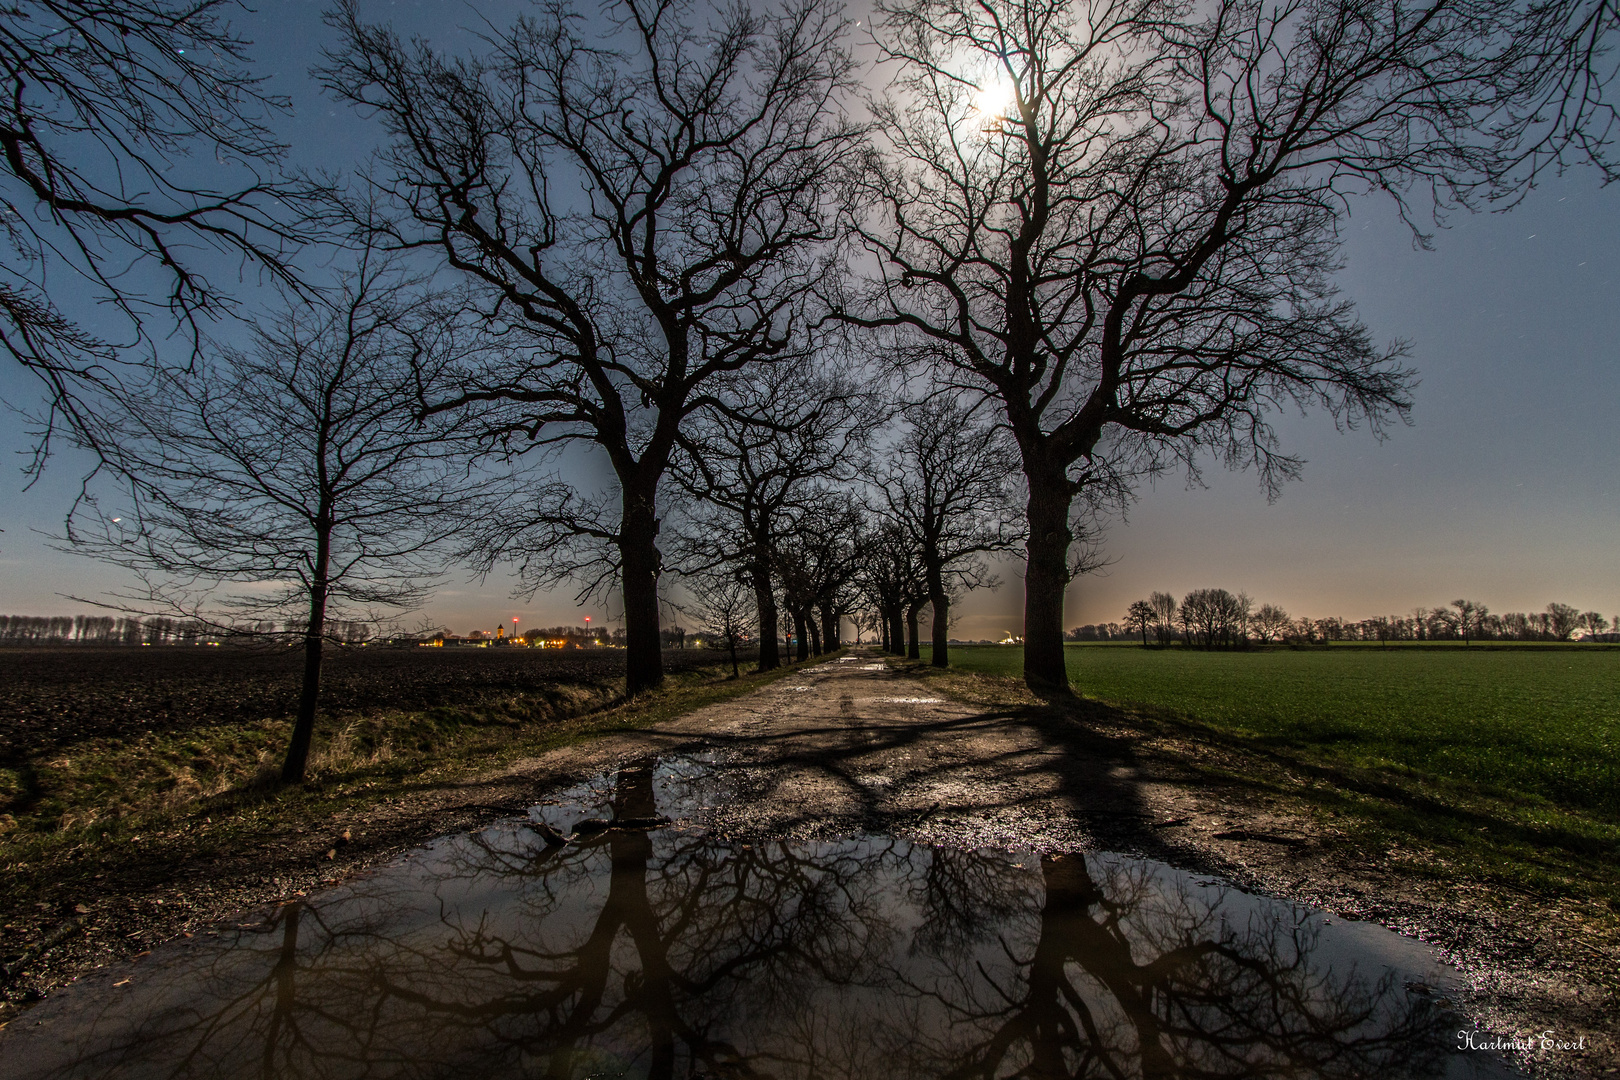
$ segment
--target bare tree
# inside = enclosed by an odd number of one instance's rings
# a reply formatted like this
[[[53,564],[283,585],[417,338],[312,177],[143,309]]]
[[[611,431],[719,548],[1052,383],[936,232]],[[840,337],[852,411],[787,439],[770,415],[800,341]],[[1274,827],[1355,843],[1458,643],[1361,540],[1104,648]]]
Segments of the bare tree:
[[[824,487],[799,500],[777,546],[777,567],[801,643],[799,658],[806,658],[806,649],[818,655],[839,647],[839,624],[850,603],[862,560],[865,516],[863,507],[847,492]]]
[[[1375,431],[1407,412],[1411,376],[1398,362],[1403,348],[1379,349],[1330,284],[1345,193],[1369,189],[1393,193],[1410,220],[1407,191],[1480,175],[1498,159],[1477,135],[1478,111],[1498,105],[1502,60],[1480,45],[1478,14],[1439,3],[1371,9],[1355,3],[1259,5],[1227,0],[1177,15],[1137,0],[1008,0],[980,5],[947,0],[897,0],[882,5],[880,45],[899,70],[894,94],[877,105],[883,142],[865,181],[865,203],[879,209],[857,223],[882,272],[857,322],[927,339],[960,381],[992,397],[1006,413],[1029,484],[1025,675],[1032,688],[1066,693],[1060,628],[1072,506],[1090,493],[1126,494],[1131,477],[1212,454],[1230,466],[1254,466],[1269,492],[1297,474],[1300,462],[1281,452],[1268,418],[1283,403],[1325,406],[1340,424],[1368,423]]]
[[[1143,646],[1147,646],[1147,629],[1154,624],[1156,617],[1154,609],[1149,601],[1139,600],[1131,604],[1125,616],[1125,627],[1136,629],[1141,634]]]
[[[905,409],[907,431],[892,451],[878,460],[871,476],[884,516],[908,534],[922,564],[927,602],[932,608],[932,665],[948,667],[949,610],[953,593],[997,585],[983,556],[1014,550],[1024,539],[1011,481],[1017,462],[1002,426],[975,416],[979,410],[948,395],[935,395]]]
[[[837,623],[849,599],[848,588],[861,567],[863,510],[847,493],[819,485],[799,498],[785,518],[773,549],[772,576],[780,585],[781,603],[792,622],[796,659],[802,660],[835,648]]]
[[[1214,588],[1190,591],[1180,604],[1179,617],[1191,636],[1201,640],[1206,649],[1212,649],[1217,645],[1229,646],[1241,643],[1246,638],[1250,604],[1249,598],[1242,594],[1235,595],[1224,589]]]
[[[752,584],[727,568],[719,568],[704,573],[683,577],[682,582],[693,602],[686,610],[699,621],[698,632],[730,653],[734,679],[740,675],[737,651],[740,641],[758,628],[758,614],[755,606]]]
[[[858,577],[859,586],[872,607],[876,609],[883,648],[890,653],[904,655],[906,651],[905,614],[908,604],[926,600],[926,585],[918,551],[909,533],[892,523],[880,525],[868,532]]]
[[[821,250],[831,235],[834,167],[858,135],[836,108],[851,73],[841,14],[828,0],[788,0],[768,7],[711,9],[681,0],[621,0],[590,25],[562,4],[488,32],[489,55],[450,60],[422,41],[405,44],[390,31],[362,23],[352,2],[332,17],[344,40],[324,75],[329,90],[380,117],[391,139],[388,183],[415,227],[400,226],[402,243],[437,249],[447,263],[488,287],[492,312],[530,340],[519,363],[470,374],[467,387],[439,407],[496,406],[491,429],[519,446],[589,445],[606,455],[617,482],[617,506],[568,503],[535,518],[535,533],[521,549],[520,571],[534,588],[583,568],[570,554],[572,540],[612,545],[610,571],[623,589],[629,693],[658,686],[663,674],[658,632],[659,489],[685,424],[718,379],[742,369],[803,354],[808,292],[830,267]],[[554,194],[577,184],[584,198]]]
[[[1173,595],[1162,592],[1155,592],[1150,595],[1149,602],[1155,614],[1155,632],[1161,646],[1168,646],[1173,638],[1173,630],[1176,620],[1178,605]]]
[[[1553,640],[1562,641],[1568,640],[1581,623],[1578,608],[1554,601],[1548,605],[1545,612],[1546,631]]]
[[[125,487],[120,499],[82,503],[70,525],[75,548],[141,572],[147,589],[121,598],[125,604],[159,605],[220,624],[298,613],[305,660],[302,687],[282,775],[285,783],[303,780],[315,720],[324,643],[343,612],[409,608],[420,603],[444,565],[448,547],[499,491],[499,481],[470,472],[452,421],[418,422],[418,393],[433,393],[470,347],[464,328],[432,296],[385,264],[366,257],[317,305],[287,296],[284,309],[254,324],[251,348],[219,347],[188,368],[157,368],[97,421]]]
[[[115,5],[87,0],[11,0],[0,19],[0,68],[8,91],[0,108],[0,210],[6,253],[0,264],[0,345],[44,382],[50,402],[33,467],[41,465],[55,423],[65,420],[86,441],[95,435],[85,420],[99,389],[117,383],[117,366],[132,345],[151,345],[150,320],[158,313],[180,321],[196,341],[200,320],[232,306],[232,299],[208,278],[209,253],[245,260],[284,282],[293,280],[286,258],[298,239],[281,211],[306,190],[273,177],[283,151],[266,124],[287,102],[268,94],[246,65],[246,43],[225,20],[235,0],[128,0]],[[93,309],[106,332],[123,335],[111,341],[81,326],[78,319]],[[83,301],[79,310],[63,311],[56,300],[71,293]],[[209,161],[200,169],[187,160],[194,151]]]
[[[751,581],[760,622],[761,650],[757,668],[763,672],[780,666],[778,608],[775,589],[784,538],[795,523],[825,509],[826,484],[849,479],[880,413],[877,399],[832,365],[793,364],[766,367],[728,379],[715,405],[694,416],[680,439],[680,452],[672,463],[672,477],[695,502],[683,524],[682,563],[701,569],[719,561],[735,564]],[[812,588],[809,602],[824,590],[820,586]]]
[[[1292,626],[1290,617],[1281,606],[1267,603],[1262,605],[1255,614],[1251,624],[1259,637],[1262,644],[1268,643],[1274,638],[1281,640],[1288,632]]]
[[[794,659],[801,661],[821,652],[820,632],[815,620],[816,583],[811,569],[806,563],[806,551],[795,530],[790,530],[775,551],[773,575],[780,585],[781,602],[790,619]]]
[[[1455,609],[1454,624],[1466,646],[1471,634],[1476,633],[1483,621],[1489,614],[1488,607],[1477,602],[1464,599],[1459,599],[1451,602],[1450,606]]]
[[[1502,49],[1515,62],[1511,78],[1503,79],[1501,107],[1490,130],[1500,147],[1506,148],[1505,161],[1489,173],[1488,195],[1498,200],[1522,198],[1546,169],[1558,171],[1582,162],[1594,163],[1608,181],[1620,175],[1611,151],[1619,120],[1612,91],[1619,69],[1614,60],[1615,38],[1620,32],[1620,7],[1611,0],[1546,0],[1511,5],[1506,20],[1511,45]]]

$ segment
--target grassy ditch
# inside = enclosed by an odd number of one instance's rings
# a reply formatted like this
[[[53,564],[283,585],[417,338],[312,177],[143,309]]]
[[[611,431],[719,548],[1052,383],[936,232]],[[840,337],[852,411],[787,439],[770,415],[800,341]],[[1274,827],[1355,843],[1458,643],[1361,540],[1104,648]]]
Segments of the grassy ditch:
[[[1067,651],[1071,681],[1078,693],[1117,709],[1124,721],[1181,742],[1180,766],[1217,784],[1287,799],[1324,820],[1361,850],[1387,852],[1409,872],[1443,881],[1469,880],[1535,894],[1593,899],[1620,913],[1620,650],[1584,646],[1559,649],[1344,649],[1214,652],[1082,646]],[[956,674],[943,675],[942,686],[961,695],[1008,704],[1021,696],[1021,649],[996,647],[951,649]]]
[[[37,838],[76,839],[86,834],[149,831],[157,821],[181,820],[198,809],[223,812],[271,796],[291,730],[291,718],[277,717],[254,722],[195,726],[182,730],[93,737],[31,757],[11,769],[0,769],[0,804],[13,808],[0,848]],[[322,712],[308,769],[309,789],[320,790],[358,780],[393,782],[520,743],[566,719],[608,706],[622,694],[622,680],[565,684],[501,700],[462,706],[433,706],[426,709]]]
[[[409,795],[496,770],[511,762],[602,733],[640,728],[757,689],[802,668],[794,664],[774,672],[729,678],[729,669],[717,666],[675,671],[661,690],[630,701],[622,700],[622,679],[574,681],[463,707],[334,712],[320,716],[307,784],[283,788],[274,782],[291,723],[285,716],[249,724],[193,725],[180,731],[88,738],[39,756],[0,774],[0,805],[15,806],[0,841],[0,911],[55,910],[71,899],[100,892],[99,882],[150,877],[155,867],[254,848],[345,814],[361,814]]]

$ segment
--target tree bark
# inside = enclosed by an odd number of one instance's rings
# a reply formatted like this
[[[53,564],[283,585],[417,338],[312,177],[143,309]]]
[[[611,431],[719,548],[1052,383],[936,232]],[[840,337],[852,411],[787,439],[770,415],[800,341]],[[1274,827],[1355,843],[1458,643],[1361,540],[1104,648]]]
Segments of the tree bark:
[[[906,608],[906,623],[908,634],[908,639],[906,653],[907,659],[920,660],[919,613],[922,605],[921,601],[908,604]]]
[[[797,660],[802,661],[809,658],[809,645],[806,630],[806,619],[803,610],[793,610],[792,615],[795,631],[795,656]]]
[[[324,640],[324,631],[329,585],[328,581],[330,533],[323,530],[317,536],[316,560],[310,591],[310,614],[304,637],[304,670],[298,709],[281,776],[282,783],[300,783],[304,780],[307,762],[311,746],[318,699]]]
[[[884,612],[888,628],[887,632],[888,642],[887,651],[894,655],[903,655],[905,650],[905,641],[903,619],[903,605],[894,604]]]
[[[821,619],[823,643],[826,651],[831,652],[839,648],[841,643],[840,634],[840,617],[833,605],[824,605],[821,609]]]
[[[806,615],[806,626],[809,634],[811,655],[819,656],[824,652],[819,625],[812,608]]]
[[[631,697],[657,688],[663,680],[657,587],[661,569],[661,554],[656,544],[658,525],[654,501],[650,493],[641,493],[627,485],[624,492],[619,545],[620,549],[626,637],[626,694]]]
[[[767,559],[757,553],[750,567],[757,611],[759,616],[760,654],[757,670],[762,672],[777,669],[782,665],[778,638],[780,629],[778,610]]]
[[[1069,518],[1072,496],[1068,493],[1066,476],[1044,477],[1029,469],[1027,561],[1025,587],[1024,668],[1026,685],[1039,696],[1070,695],[1064,656],[1062,624],[1065,592],[1068,581],[1068,556],[1072,541]]]
[[[891,651],[889,634],[890,630],[890,624],[888,619],[886,610],[880,610],[880,616],[879,623],[882,641],[882,650],[885,654]]]
[[[929,602],[933,608],[931,666],[943,668],[948,667],[948,625],[949,599],[944,586],[942,568],[935,563],[926,567]]]

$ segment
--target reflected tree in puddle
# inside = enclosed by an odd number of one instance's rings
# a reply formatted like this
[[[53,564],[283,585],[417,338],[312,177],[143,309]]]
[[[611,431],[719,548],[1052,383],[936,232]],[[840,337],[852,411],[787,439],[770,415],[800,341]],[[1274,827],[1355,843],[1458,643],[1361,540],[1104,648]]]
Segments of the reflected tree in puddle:
[[[1051,854],[1040,859],[1043,894],[1033,941],[1005,931],[997,935],[1001,965],[942,963],[932,983],[900,972],[895,979],[936,1003],[949,1018],[944,1039],[916,1038],[915,1074],[945,1077],[1189,1077],[1429,1075],[1444,1073],[1444,1045],[1435,1033],[1445,1018],[1427,1002],[1397,994],[1392,975],[1370,982],[1352,972],[1333,972],[1312,959],[1319,934],[1282,904],[1252,910],[1242,925],[1233,925],[1218,898],[1195,897],[1188,889],[1170,890],[1142,861]],[[982,895],[985,878],[957,890],[975,897]],[[957,910],[961,903],[930,901],[930,908]]]
[[[726,1031],[737,1031],[739,1016],[796,1014],[822,985],[857,986],[894,933],[876,885],[900,867],[895,841],[828,856],[785,844],[717,845],[708,836],[669,834],[615,830],[582,847],[531,852],[479,836],[447,868],[446,878],[524,880],[517,920],[455,927],[446,948],[463,980],[452,993],[425,993],[391,983],[385,990],[450,1023],[477,1023],[498,1041],[547,1060],[542,1076],[580,1076],[579,1065],[602,1065],[604,1056],[649,1077],[688,1076],[694,1068],[728,1076],[770,1075]],[[613,802],[614,819],[648,819],[656,814],[651,761],[620,770]],[[600,892],[604,851],[610,868],[594,914],[569,909]]]
[[[254,930],[179,949],[143,976],[140,996],[60,1002],[39,1035],[4,1045],[29,1075],[344,1077],[396,1076],[693,1077],[1188,1077],[1387,1075],[1439,1071],[1439,1016],[1393,987],[1320,962],[1315,932],[1291,906],[1233,905],[1217,890],[1198,890],[1142,861],[1106,855],[1037,857],[929,848],[873,836],[835,844],[725,842],[682,830],[609,830],[586,842],[557,849],[521,827],[451,840],[423,857],[317,901],[286,905]],[[610,795],[614,819],[653,818],[658,794],[654,762],[641,761],[618,772]]]

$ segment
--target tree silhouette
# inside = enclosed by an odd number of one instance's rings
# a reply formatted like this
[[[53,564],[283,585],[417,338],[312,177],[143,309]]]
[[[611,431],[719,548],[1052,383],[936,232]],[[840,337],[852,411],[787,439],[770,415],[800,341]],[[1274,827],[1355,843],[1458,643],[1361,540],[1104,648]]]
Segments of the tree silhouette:
[[[481,408],[492,433],[517,450],[575,443],[604,453],[618,482],[617,508],[573,494],[535,509],[526,535],[505,546],[532,587],[583,574],[616,577],[624,600],[629,694],[651,689],[663,680],[658,627],[659,489],[689,416],[712,403],[715,386],[735,372],[804,355],[811,290],[832,267],[821,250],[831,236],[834,168],[858,134],[835,110],[851,71],[838,11],[823,0],[791,0],[756,12],[734,7],[706,16],[680,0],[620,0],[592,27],[564,6],[548,6],[502,30],[488,28],[489,55],[456,60],[361,21],[352,2],[332,17],[344,40],[324,75],[329,90],[379,117],[392,141],[385,184],[408,212],[399,241],[431,250],[490,292],[490,315],[525,340],[516,364],[469,371],[463,391],[440,400],[438,409]],[[564,185],[584,189],[584,201],[553,194]]]
[[[906,533],[921,562],[927,603],[933,608],[932,665],[948,667],[949,612],[952,595],[983,586],[996,587],[983,556],[1010,551],[1022,541],[1022,527],[1009,477],[1017,465],[1001,425],[975,417],[975,409],[947,396],[935,396],[906,408],[907,431],[893,450],[876,462],[872,478],[881,515]]]
[[[1412,221],[1408,192],[1471,183],[1505,159],[1478,131],[1479,115],[1499,106],[1509,61],[1480,36],[1501,30],[1501,10],[1401,4],[1376,11],[1354,3],[1268,6],[1226,1],[1179,17],[1135,0],[1100,0],[1078,6],[1041,0],[972,5],[940,0],[882,4],[878,43],[899,72],[892,94],[877,106],[882,143],[866,176],[857,228],[880,273],[853,321],[928,343],[916,347],[960,384],[993,398],[1016,439],[1028,487],[1025,679],[1040,692],[1067,693],[1061,618],[1074,508],[1128,497],[1133,478],[1176,465],[1195,471],[1202,456],[1255,469],[1269,491],[1296,474],[1300,463],[1280,450],[1268,418],[1284,402],[1326,407],[1340,424],[1382,426],[1407,414],[1411,374],[1399,364],[1402,346],[1379,349],[1332,287],[1345,194],[1369,189],[1391,193]]]
[[[858,385],[850,373],[797,364],[768,367],[727,381],[723,407],[703,410],[681,437],[681,452],[672,464],[673,476],[692,501],[683,524],[684,562],[701,571],[718,562],[734,564],[750,581],[759,618],[760,649],[758,671],[780,667],[780,627],[776,583],[781,579],[782,549],[790,532],[822,506],[829,485],[849,478],[879,413],[876,397]],[[812,588],[811,603],[821,590]]]
[[[316,303],[285,295],[282,309],[255,323],[249,348],[213,348],[189,368],[156,368],[142,384],[119,391],[93,422],[96,441],[125,484],[122,497],[81,502],[69,522],[71,548],[138,571],[145,589],[120,595],[120,603],[201,619],[230,633],[240,619],[291,618],[298,625],[306,659],[294,725],[282,772],[285,783],[303,780],[317,711],[323,649],[340,617],[420,605],[460,538],[500,504],[505,479],[471,472],[461,423],[441,417],[425,423],[418,418],[419,396],[445,387],[450,372],[486,342],[437,297],[374,251],[366,251]]]
[[[116,386],[124,351],[167,336],[151,319],[160,313],[198,340],[201,321],[233,306],[233,297],[209,280],[210,253],[244,261],[285,284],[296,281],[288,259],[301,238],[288,205],[306,202],[313,189],[276,177],[283,151],[267,124],[288,106],[246,67],[247,45],[225,20],[231,0],[135,0],[110,5],[89,0],[14,0],[0,22],[0,68],[9,91],[0,105],[0,196],[6,257],[0,264],[0,346],[43,381],[51,402],[34,465],[40,465],[58,419],[88,437],[100,390]],[[72,291],[90,303],[83,311],[64,312],[57,299]],[[92,309],[105,329],[97,333],[77,321]],[[209,158],[207,167],[194,167],[192,153]]]

